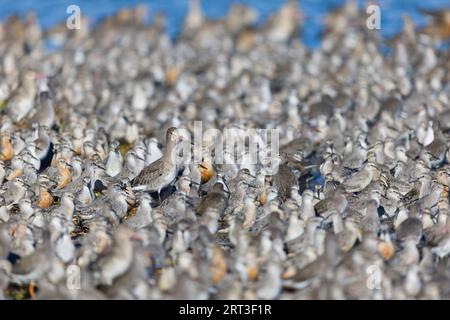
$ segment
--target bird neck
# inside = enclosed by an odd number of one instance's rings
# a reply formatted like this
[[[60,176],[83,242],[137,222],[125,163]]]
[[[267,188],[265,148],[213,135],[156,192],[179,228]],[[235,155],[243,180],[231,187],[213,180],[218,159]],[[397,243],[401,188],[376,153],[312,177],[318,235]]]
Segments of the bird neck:
[[[170,140],[167,143],[164,154],[164,159],[168,162],[172,164],[175,164],[176,162],[176,143]]]

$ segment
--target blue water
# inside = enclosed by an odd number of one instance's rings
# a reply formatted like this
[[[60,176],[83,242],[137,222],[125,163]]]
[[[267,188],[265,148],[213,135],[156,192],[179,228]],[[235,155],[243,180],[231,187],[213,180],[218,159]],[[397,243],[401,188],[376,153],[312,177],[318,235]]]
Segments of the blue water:
[[[4,20],[8,15],[15,14],[23,16],[29,9],[37,12],[39,20],[43,26],[47,28],[67,18],[66,8],[73,3],[79,6],[82,14],[87,15],[93,22],[97,21],[103,17],[111,14],[123,7],[129,7],[139,4],[147,4],[150,10],[150,19],[155,12],[161,11],[166,14],[168,25],[168,32],[173,36],[177,34],[188,8],[188,0],[82,0],[0,0],[0,20]],[[390,37],[402,28],[402,14],[406,13],[411,15],[416,24],[420,26],[426,24],[426,19],[416,8],[438,9],[443,8],[450,8],[450,0],[379,0],[381,11],[381,35]],[[320,42],[320,33],[322,29],[324,16],[330,9],[342,4],[346,0],[301,0],[299,5],[303,12],[306,19],[302,33],[303,40],[309,47],[316,47]],[[260,20],[263,21],[281,5],[287,0],[202,0],[202,8],[206,15],[212,18],[218,18],[224,15],[233,1],[250,5],[258,9]],[[365,4],[365,0],[359,0],[361,6]]]

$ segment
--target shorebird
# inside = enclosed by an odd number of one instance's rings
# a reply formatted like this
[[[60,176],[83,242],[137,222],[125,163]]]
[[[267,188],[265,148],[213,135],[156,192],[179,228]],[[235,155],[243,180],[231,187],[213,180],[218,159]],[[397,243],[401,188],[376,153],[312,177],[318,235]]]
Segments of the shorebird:
[[[139,205],[137,208],[135,215],[128,219],[127,220],[127,224],[131,229],[136,230],[143,228],[149,225],[153,222],[152,209],[151,205],[152,201],[151,197],[146,193],[142,193],[139,199]]]
[[[71,166],[65,159],[61,158],[60,157],[57,164],[56,177],[54,176],[49,175],[50,179],[55,180],[57,181],[57,185],[56,188],[58,189],[62,189],[68,185],[71,181],[72,180],[72,176],[70,168]]]
[[[352,249],[356,242],[362,238],[361,231],[356,223],[349,218],[344,221],[339,213],[335,213],[333,216],[333,230],[336,236],[336,240],[339,247],[342,251],[347,252]]]
[[[426,240],[433,248],[430,250],[437,255],[442,258],[450,253],[450,220],[446,217],[442,217],[436,224],[430,227],[423,230],[424,235]]]
[[[125,155],[124,165],[118,177],[119,180],[129,179],[131,180],[135,178],[143,169],[145,165],[145,159],[138,155],[135,151],[131,150]]]
[[[95,273],[98,283],[106,285],[111,285],[116,278],[124,274],[129,268],[132,262],[133,256],[133,245],[131,239],[134,233],[131,230],[124,226],[120,226],[115,231],[113,235],[113,240],[111,244],[111,250],[102,255],[95,263],[94,268],[98,271]]]
[[[364,218],[360,221],[362,231],[368,233],[372,233],[377,234],[380,228],[381,222],[380,224],[380,219],[378,213],[378,203],[374,200],[370,200],[367,205],[367,206]]]
[[[422,235],[423,226],[421,218],[416,216],[411,216],[406,219],[400,224],[398,226],[396,230],[396,235],[398,240],[403,241],[409,240],[414,241],[417,243],[419,242]]]
[[[202,161],[200,165],[199,164],[199,169],[201,177],[201,182],[204,183],[208,183],[214,175],[214,169],[212,164],[212,160],[208,157],[204,157]]]
[[[10,214],[9,210],[6,205],[5,200],[3,196],[0,196],[0,222],[4,223],[9,221],[10,217]]]
[[[302,195],[302,200],[301,211],[300,215],[303,220],[303,221],[307,222],[309,218],[315,217],[315,213],[313,201],[314,195],[312,191],[310,190],[305,190]]]
[[[119,150],[120,143],[118,141],[114,141],[110,144],[109,149],[109,154],[105,165],[106,169],[105,171],[110,177],[114,177],[118,175],[121,171],[122,169],[123,159],[121,154]]]
[[[74,199],[74,195],[69,193],[65,193],[61,198],[61,202],[59,206],[55,207],[50,211],[49,216],[49,229],[51,237],[52,242],[54,243],[67,231],[68,233],[72,232],[75,228],[73,221],[73,216],[75,209]]]
[[[132,180],[133,191],[143,191],[158,192],[158,197],[160,197],[161,190],[172,182],[175,178],[177,165],[176,163],[177,151],[176,147],[179,142],[183,141],[184,138],[176,132],[178,130],[174,127],[172,127],[167,130],[166,137],[166,145],[163,156],[143,169],[137,177]]]
[[[21,177],[18,177],[13,180],[9,182],[9,185],[3,196],[7,205],[9,206],[13,205],[18,204],[21,199],[24,198],[28,190],[28,187],[25,183]]]
[[[40,171],[43,166],[47,166],[49,162],[50,162],[48,158],[51,151],[52,153],[51,129],[46,126],[42,126],[36,123],[32,125],[34,132],[33,134],[34,138],[34,142],[36,146],[36,150],[37,156],[41,161],[41,166]],[[42,161],[47,159],[46,164]]]
[[[14,122],[18,122],[22,120],[34,106],[34,101],[37,89],[36,88],[36,84],[35,82],[37,75],[36,71],[28,69],[22,72],[20,76],[20,82],[16,90],[13,92],[8,100],[7,107],[7,114]]]
[[[202,198],[200,203],[196,210],[199,215],[203,215],[207,210],[211,210],[221,215],[227,206],[228,196],[224,188],[224,184],[218,181],[212,188],[212,190],[203,198]]]
[[[396,259],[401,266],[411,266],[415,265],[419,262],[420,256],[420,254],[417,248],[417,244],[416,239],[411,238],[406,240],[403,244],[403,250],[398,253],[398,257],[397,254],[395,259]]]
[[[346,178],[343,184],[344,187],[347,192],[353,192],[351,193],[359,192],[365,189],[369,185],[372,180],[375,169],[376,171],[376,166],[374,163],[368,162],[363,168],[362,170]]]
[[[426,15],[431,18],[430,24],[424,27],[420,30],[421,32],[431,36],[431,37],[444,40],[450,37],[450,10],[432,10],[420,9],[420,11]]]
[[[278,42],[278,41],[283,42],[288,40],[292,37],[299,32],[301,16],[299,9],[295,1],[288,1],[277,13],[273,15],[263,27],[262,30],[263,34],[266,35],[270,42],[271,41]]]
[[[43,236],[43,242],[37,245],[36,250],[31,254],[27,256],[20,259],[13,267],[10,277],[11,281],[18,284],[27,283],[31,281],[37,281],[41,279],[48,271],[50,269],[53,255],[52,246],[50,239],[50,234],[46,231]]]
[[[272,177],[272,185],[278,190],[279,194],[283,197],[290,197],[291,193],[292,186],[298,183],[297,178],[294,173],[292,169],[285,164],[280,164],[276,173]]]
[[[122,183],[114,183],[109,185],[103,196],[95,200],[90,204],[86,206],[78,206],[76,216],[87,221],[98,219],[104,219],[113,224],[117,223],[126,216],[128,209],[128,196],[126,192],[125,187]]]
[[[9,161],[14,157],[15,151],[12,144],[11,137],[11,133],[8,131],[2,131],[1,134],[1,145],[0,143],[1,149],[0,156],[0,160],[7,161]]]
[[[92,191],[92,185],[91,187],[92,182],[91,178],[89,176],[85,176],[84,178],[83,176],[83,183],[80,189],[76,191],[75,196],[75,200],[82,205],[85,206],[91,203],[95,198],[95,196]]]
[[[342,214],[347,207],[348,203],[346,196],[343,194],[343,190],[336,190],[331,194],[327,195],[324,199],[317,202],[314,206],[315,212],[319,215],[325,218],[328,218],[332,212],[336,211]]]
[[[37,123],[41,126],[45,126],[49,128],[53,127],[55,125],[56,119],[55,109],[54,109],[52,96],[50,92],[48,87],[47,80],[40,80],[42,81],[39,87],[39,95],[38,104],[34,111],[31,111],[27,116],[27,121],[31,124]]]
[[[382,258],[387,261],[393,257],[395,253],[395,249],[394,245],[391,240],[389,233],[389,230],[384,229],[385,230],[382,230],[379,239],[380,237],[380,242],[378,243],[378,247],[377,249]]]
[[[221,229],[220,232],[226,232],[229,224],[229,221],[234,219],[238,215],[242,212],[244,212],[245,200],[246,196],[248,197],[249,186],[247,181],[242,180],[238,182],[238,183],[230,193],[227,203],[227,205],[224,211],[222,216],[219,221],[221,225]]]

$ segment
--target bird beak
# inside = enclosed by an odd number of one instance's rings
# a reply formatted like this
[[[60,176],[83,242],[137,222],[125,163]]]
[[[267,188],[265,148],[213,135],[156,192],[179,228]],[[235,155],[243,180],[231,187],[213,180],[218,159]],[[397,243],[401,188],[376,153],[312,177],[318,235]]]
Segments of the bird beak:
[[[180,142],[187,141],[187,138],[181,135],[178,135],[177,140],[177,142]]]
[[[136,158],[142,161],[145,161],[145,159],[137,155],[136,154]]]
[[[46,77],[44,73],[37,73],[36,76],[37,79],[40,80],[47,78]]]
[[[185,202],[192,206],[194,206],[194,202],[193,202],[192,198],[191,198],[188,196],[186,196],[184,200],[185,200]]]
[[[23,185],[27,187],[29,189],[31,189],[31,186],[28,184],[24,182],[23,181]]]
[[[49,177],[48,180],[49,178],[49,182],[55,183],[59,182],[58,181]]]
[[[23,160],[23,162],[31,166],[32,166],[34,165],[30,162],[25,160]]]
[[[141,241],[143,240],[141,236],[137,233],[134,233],[130,238],[131,240],[136,241]]]
[[[9,210],[13,209],[11,208],[15,208],[19,207],[15,204],[9,204],[11,205],[7,205],[6,208]]]

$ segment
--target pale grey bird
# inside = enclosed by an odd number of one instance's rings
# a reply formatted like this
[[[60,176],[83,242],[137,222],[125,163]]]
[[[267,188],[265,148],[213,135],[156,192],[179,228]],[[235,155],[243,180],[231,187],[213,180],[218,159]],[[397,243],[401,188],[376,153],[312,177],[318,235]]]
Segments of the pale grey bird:
[[[23,160],[32,165],[37,170],[41,169],[40,168],[41,162],[39,157],[38,156],[35,142],[31,141],[27,143],[27,147],[19,153],[23,156]]]
[[[8,225],[1,222],[0,227],[0,261],[6,258],[8,254],[9,250],[9,246],[11,241],[11,237],[8,231]]]
[[[324,199],[317,202],[314,206],[315,212],[319,215],[325,218],[329,217],[331,213],[335,210],[341,213],[347,208],[348,202],[346,197],[343,193],[342,188],[337,190],[331,194],[327,195]]]
[[[9,182],[8,181],[8,186],[6,190],[3,194],[6,204],[9,207],[18,204],[21,199],[24,198],[27,192],[28,188],[24,181],[21,177],[18,177],[13,180]]]
[[[369,185],[373,178],[374,172],[376,170],[376,166],[374,163],[368,162],[361,170],[347,177],[343,183],[343,185],[346,191],[355,193],[363,190]]]
[[[41,126],[45,126],[49,128],[53,127],[55,125],[56,117],[52,96],[47,85],[46,81],[41,83],[39,89],[38,104],[34,111],[29,113],[27,121],[32,124],[36,123]]]
[[[450,219],[447,218],[446,221],[440,221],[431,227],[424,229],[423,232],[426,240],[428,244],[432,246],[432,252],[442,258],[446,256],[450,253]]]
[[[7,106],[7,114],[14,122],[18,122],[22,120],[34,106],[34,101],[37,90],[35,80],[36,82],[37,73],[33,70],[29,69],[22,72],[21,71],[19,84],[15,91],[11,95],[8,99]]]
[[[159,148],[157,139],[153,137],[148,140],[147,145],[147,150],[145,164],[147,166],[159,159],[163,156],[163,154]]]
[[[18,205],[20,213],[22,219],[27,220],[34,215],[34,208],[32,207],[32,203],[30,199],[26,198],[24,198],[20,200]]]
[[[43,235],[43,241],[37,245],[36,250],[31,254],[27,256],[20,259],[13,267],[11,271],[10,278],[11,282],[19,284],[28,283],[31,281],[37,281],[41,279],[47,275],[47,273],[51,267],[52,259],[54,257],[53,250],[50,238],[50,233],[46,231]]]
[[[99,164],[99,161],[91,160],[86,160],[82,165],[82,171],[77,178],[72,179],[72,180],[65,188],[52,190],[52,193],[57,196],[61,195],[66,192],[75,194],[79,193],[88,182],[85,178],[89,178],[90,180],[89,186],[92,193],[94,192],[95,182],[97,179],[103,177],[102,172],[104,172],[104,168],[103,165]],[[74,167],[78,167],[76,166],[80,163],[74,165]],[[75,161],[78,162],[78,160]]]
[[[398,265],[402,266],[400,267],[417,265],[419,261],[420,257],[420,255],[419,251],[417,247],[417,243],[416,239],[411,238],[407,238],[403,244],[403,249],[396,256],[394,262],[393,260],[394,265]]]
[[[70,193],[64,193],[61,198],[60,205],[56,207],[51,210],[48,216],[49,224],[49,230],[51,235],[51,239],[54,244],[60,238],[62,234],[72,232],[75,228],[73,220],[73,216],[75,211],[74,195]]]
[[[150,225],[153,221],[152,212],[152,206],[151,208],[152,198],[146,193],[142,193],[139,199],[139,205],[137,208],[135,215],[130,218],[126,221],[127,224],[131,229],[136,230],[143,228]]]
[[[414,241],[417,243],[419,242],[422,236],[423,226],[421,218],[416,216],[411,216],[406,219],[397,227],[396,231],[396,235],[398,240],[403,241],[409,240]]]
[[[314,204],[313,203],[314,195],[312,191],[310,190],[305,190],[302,195],[302,202],[300,214],[301,218],[306,222],[309,219],[315,216]]]
[[[199,215],[203,215],[208,210],[212,210],[220,215],[222,214],[227,206],[229,196],[224,188],[224,184],[218,181],[212,188],[212,189],[205,197],[201,199],[200,203],[197,208],[196,211]]]
[[[256,285],[256,294],[259,299],[269,300],[277,298],[280,293],[282,288],[281,267],[278,262],[276,258],[272,258],[266,263],[265,270]],[[276,256],[276,252],[271,253]]]
[[[243,210],[244,204],[244,199],[247,194],[249,190],[249,183],[245,180],[240,180],[230,191],[230,195],[225,209],[223,214],[225,221],[231,215],[235,215],[239,213]]]
[[[378,203],[374,200],[370,200],[367,204],[365,215],[361,221],[360,223],[361,227],[361,230],[366,233],[370,233],[377,234],[380,229],[381,223],[380,224],[380,219],[378,213]]]
[[[97,199],[87,206],[78,206],[76,216],[84,220],[90,220],[96,218],[107,218],[107,220],[114,224],[118,222],[126,216],[128,209],[128,197],[123,184],[119,183],[109,185],[103,196]]]
[[[132,230],[122,225],[115,230],[114,230],[112,242],[108,249],[102,254],[94,264],[95,276],[99,284],[111,286],[116,278],[124,274],[129,268],[132,263],[133,257],[133,246],[131,238],[134,234]]]
[[[106,168],[105,172],[111,177],[116,177],[121,172],[123,163],[123,158],[119,150],[120,143],[117,141],[112,141],[109,147],[109,152],[105,167]]]
[[[61,235],[59,239],[57,239],[55,245],[54,244],[55,249],[54,249],[57,257],[61,259],[64,263],[68,263],[74,259],[76,249],[70,235],[69,230],[66,229]]]
[[[135,151],[131,150],[125,155],[124,164],[124,165],[120,173],[117,178],[119,179],[117,180],[123,180],[127,179],[132,180],[142,171],[145,165],[145,159],[139,156]]]
[[[10,213],[8,207],[7,209],[6,203],[4,197],[0,195],[0,222],[4,223],[9,221],[10,217]]]
[[[92,190],[92,185],[91,187],[92,182],[90,177],[88,176],[84,176],[83,179],[83,183],[80,190],[75,192],[75,200],[83,206],[85,206],[93,202],[95,198],[94,192],[93,194]]]
[[[132,180],[133,191],[143,191],[158,192],[158,196],[160,196],[160,191],[174,180],[176,176],[176,171],[177,165],[176,163],[177,151],[176,147],[179,142],[183,141],[183,137],[175,131],[177,131],[176,127],[172,127],[167,130],[166,137],[166,145],[163,156],[143,169],[137,177]]]
[[[34,123],[33,124],[33,129],[36,133],[33,133],[34,137],[34,142],[36,145],[36,153],[37,157],[41,160],[41,166],[42,164],[42,160],[46,158],[51,150],[52,143],[51,139],[50,134],[51,129],[49,127],[38,125],[40,124]]]
[[[430,167],[435,168],[440,166],[444,160],[446,155],[447,149],[447,143],[437,122],[434,122],[432,126],[433,134],[434,138],[432,142],[425,147],[423,156],[424,156]]]
[[[367,151],[366,149],[359,140],[352,146],[351,152],[344,160],[342,164],[343,167],[353,169],[360,169],[363,165],[363,164],[367,157]]]

